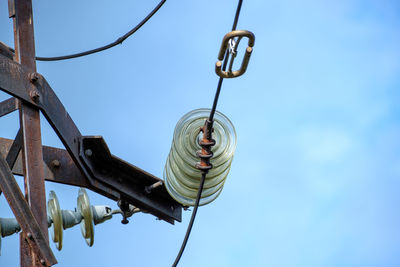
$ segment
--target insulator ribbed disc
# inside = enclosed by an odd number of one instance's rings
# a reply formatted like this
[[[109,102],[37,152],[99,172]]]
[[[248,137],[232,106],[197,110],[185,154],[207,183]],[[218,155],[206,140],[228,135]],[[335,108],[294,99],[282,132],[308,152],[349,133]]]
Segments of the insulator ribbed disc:
[[[172,146],[165,167],[163,176],[165,181],[166,189],[173,198],[185,206],[192,206],[194,205],[201,179],[201,171],[195,167],[200,160],[196,153],[201,149],[199,142],[202,137],[202,133],[200,129],[204,124],[210,113],[210,109],[198,109],[190,112],[182,117],[175,127]],[[236,133],[233,125],[229,119],[220,112],[216,111],[214,119],[212,138],[216,140],[216,145],[211,148],[214,154],[210,161],[213,166],[206,176],[204,187],[200,201],[200,205],[204,205],[209,203],[215,199],[221,192],[226,178],[228,174],[236,146]]]
[[[52,221],[52,224],[50,230],[51,235],[52,239],[56,246],[56,247],[59,251],[62,249],[63,241],[63,221],[60,207],[58,199],[56,194],[54,191],[50,191],[49,198],[47,205],[47,213],[50,217]]]
[[[81,225],[81,229],[82,235],[84,238],[88,246],[92,246],[94,242],[94,234],[93,215],[90,203],[89,198],[84,188],[80,188],[79,191],[77,201],[77,209],[81,214],[83,219],[82,220],[80,224]]]

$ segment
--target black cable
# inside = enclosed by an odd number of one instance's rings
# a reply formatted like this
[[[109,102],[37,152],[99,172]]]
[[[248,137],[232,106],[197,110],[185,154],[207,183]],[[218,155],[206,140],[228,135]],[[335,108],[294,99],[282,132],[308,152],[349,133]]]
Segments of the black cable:
[[[232,31],[236,30],[237,25],[241,9],[242,3],[244,1],[240,0],[239,1],[236,12],[234,22],[232,27]]]
[[[188,227],[183,241],[179,252],[172,266],[172,267],[176,267],[178,264],[185,248],[193,226],[200,200],[206,176],[206,172],[203,172],[194,207]],[[216,109],[221,89],[222,85],[223,79],[224,78],[220,77],[218,83],[216,93],[214,99],[212,108],[209,115],[208,124],[206,124],[209,128],[207,132],[211,136],[207,137],[208,139],[212,139],[211,138],[213,119]],[[236,30],[237,25],[243,0],[239,0],[232,29],[232,31]],[[228,57],[229,52],[227,49],[222,69],[225,71],[229,60]]]
[[[211,122],[210,125],[211,127],[209,128],[212,128],[212,124],[218,101],[220,92],[224,78],[220,77],[218,83],[216,92],[212,108],[210,112],[209,119],[207,119]],[[236,30],[239,17],[243,0],[239,0],[232,28],[232,31]],[[226,59],[223,64],[222,70],[225,72],[228,61],[228,55],[229,53],[227,49],[225,56],[225,60]]]
[[[211,125],[210,127],[211,129],[212,127],[213,118],[215,113],[221,89],[224,78],[220,77],[218,83],[214,99],[212,108],[210,112],[209,119],[208,119]],[[223,63],[222,70],[225,72],[228,61],[228,55],[229,53],[227,49],[225,56],[225,59]],[[211,134],[210,128],[209,131],[207,131]]]
[[[196,199],[195,204],[191,217],[184,239],[179,252],[172,266],[175,267],[176,267],[179,262],[184,250],[186,246],[186,244],[190,235],[191,231],[196,215],[200,200],[205,180],[206,173],[203,173],[201,179],[199,188]]]
[[[115,41],[111,43],[101,47],[86,51],[69,55],[53,57],[36,57],[36,60],[43,61],[56,61],[70,59],[84,56],[92,54],[106,50],[120,44],[133,34],[143,26],[161,7],[166,1],[167,0],[161,0],[161,1],[145,18],[127,33],[124,35],[120,37]],[[15,50],[9,47],[10,50],[15,54]]]

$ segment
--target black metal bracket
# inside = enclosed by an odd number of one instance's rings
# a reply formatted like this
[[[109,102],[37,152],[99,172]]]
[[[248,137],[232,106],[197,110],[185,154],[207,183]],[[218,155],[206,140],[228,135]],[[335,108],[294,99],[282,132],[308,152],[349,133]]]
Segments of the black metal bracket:
[[[174,220],[181,221],[181,205],[174,201],[169,195],[164,187],[159,187],[153,190],[151,196],[146,192],[146,188],[158,182],[162,182],[162,180],[118,158],[111,154],[104,140],[101,136],[88,136],[82,138],[81,143],[80,156],[92,176],[98,181],[114,189],[120,193],[120,198],[130,203],[139,208],[165,220],[165,213],[168,213],[171,218],[169,222],[173,223]]]

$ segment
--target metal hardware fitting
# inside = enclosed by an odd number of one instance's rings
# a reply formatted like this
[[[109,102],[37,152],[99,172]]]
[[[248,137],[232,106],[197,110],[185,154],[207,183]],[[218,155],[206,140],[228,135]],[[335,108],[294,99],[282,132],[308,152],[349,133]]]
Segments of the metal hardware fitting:
[[[129,222],[128,218],[132,216],[134,214],[141,211],[140,209],[134,206],[123,200],[119,200],[117,203],[120,208],[121,209],[112,211],[112,214],[117,214],[117,213],[121,214],[123,218],[121,221],[122,224],[128,224]]]
[[[195,154],[200,158],[200,163],[197,163],[195,167],[204,173],[208,173],[209,170],[213,167],[211,163],[210,162],[211,157],[213,156],[213,152],[211,151],[211,147],[215,145],[216,143],[214,139],[211,139],[212,126],[213,122],[207,119],[204,125],[200,130],[203,134],[203,138],[199,141],[199,145],[203,148]]]
[[[253,33],[249,31],[245,30],[236,30],[231,32],[230,32],[224,36],[218,56],[218,60],[215,67],[216,74],[222,78],[234,78],[240,76],[245,73],[248,65],[255,41],[255,37]],[[240,69],[232,72],[232,67],[234,59],[236,56],[236,50],[238,46],[240,41],[244,37],[248,37],[248,46],[246,49]],[[231,55],[231,59],[230,66],[228,71],[222,71],[222,61],[224,60],[227,48],[230,52],[227,56]],[[236,42],[233,38],[238,38]]]
[[[152,191],[153,190],[163,185],[163,182],[162,181],[158,181],[158,182],[151,184],[153,185],[147,186],[145,187],[144,191],[148,194],[150,194]]]

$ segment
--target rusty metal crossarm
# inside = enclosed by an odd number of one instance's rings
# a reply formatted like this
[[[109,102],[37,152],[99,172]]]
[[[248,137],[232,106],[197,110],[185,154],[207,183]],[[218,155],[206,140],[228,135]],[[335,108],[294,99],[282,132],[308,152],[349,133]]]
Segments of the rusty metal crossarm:
[[[63,184],[89,188],[91,189],[91,185],[81,172],[76,166],[69,154],[65,149],[56,148],[47,146],[43,146],[43,160],[45,165],[44,172],[45,176],[45,180],[49,181]],[[15,140],[3,138],[0,138],[0,156],[7,157],[15,144]],[[12,168],[12,173],[15,175],[23,176],[23,168],[22,163],[21,154],[18,154],[15,163]]]
[[[18,110],[18,106],[17,99],[13,97],[11,98],[10,98],[1,102],[0,103],[0,117],[4,116],[14,111]]]
[[[12,169],[16,161],[20,151],[21,151],[23,139],[22,141],[22,132],[20,128],[14,140],[11,145],[6,157],[6,161],[10,168],[11,169]]]
[[[9,147],[9,149],[3,153],[0,152],[0,156],[1,158],[1,154],[3,154],[10,169],[12,169],[16,161],[20,151],[21,151],[22,145],[22,134],[21,129],[20,129],[17,134],[15,140],[13,140],[13,141]],[[2,192],[0,189],[0,196]]]
[[[98,153],[99,147],[106,146],[104,140],[100,137],[84,137],[86,148],[91,149],[93,154],[87,162],[89,164],[102,165],[92,169],[97,169],[101,171],[94,175],[100,176],[110,184],[114,183],[121,188],[122,193],[126,192],[122,198],[131,203],[132,201],[129,196],[133,194],[137,195],[152,194],[152,198],[141,202],[142,210],[148,210],[152,207],[162,206],[166,209],[174,209],[175,219],[180,220],[180,205],[173,204],[172,206],[166,206],[171,204],[169,197],[165,190],[165,187],[160,186],[150,191],[146,191],[145,186],[149,187],[162,181],[154,176],[110,154]],[[99,186],[92,186],[89,182],[76,166],[69,154],[66,150],[47,146],[43,146],[44,173],[46,181],[88,188],[97,192]],[[9,155],[15,143],[13,139],[0,138],[0,155],[4,156]],[[121,194],[107,187],[100,193],[113,200],[120,200]],[[20,155],[13,166],[12,173],[15,175],[23,175],[23,169]],[[132,176],[132,172],[136,174],[136,179]],[[139,183],[136,182],[137,179],[141,179]],[[99,149],[104,152],[104,147]],[[157,215],[162,217],[162,212]],[[168,221],[173,224],[173,219]],[[103,175],[106,171],[109,175]],[[109,163],[104,163],[109,160]]]
[[[4,194],[18,222],[26,236],[26,240],[31,248],[32,248],[42,261],[43,265],[51,266],[57,263],[57,261],[53,254],[43,233],[40,228],[38,223],[32,213],[30,208],[25,199],[6,161],[0,155],[0,187]]]
[[[14,53],[10,50],[8,46],[1,42],[0,43],[0,54],[12,60],[14,56]]]
[[[136,206],[157,216],[171,223],[175,220],[181,221],[181,205],[173,200],[167,192],[164,186],[158,187],[150,193],[145,192],[147,187],[162,181],[158,178],[142,170],[137,167],[126,162],[111,154],[104,140],[101,136],[84,136],[82,142],[81,157],[85,164],[93,171],[93,175],[99,180],[117,190],[121,193],[121,197],[130,202],[134,201]],[[167,210],[171,217],[170,219],[166,219],[164,214]]]
[[[22,99],[31,104],[38,106],[31,100],[28,92],[33,86],[29,81],[29,72],[26,71],[25,67],[1,55],[0,56],[0,86],[1,90],[5,91],[11,95],[20,99]],[[12,88],[12,90],[8,90],[5,88]]]
[[[171,198],[165,190],[157,190],[149,195],[145,193],[144,188],[156,182],[161,180],[111,155],[104,141],[97,143],[98,147],[92,149],[95,157],[89,158],[84,152],[84,140],[90,139],[83,137],[79,130],[57,96],[44,78],[40,75],[36,73],[29,73],[19,64],[8,59],[0,55],[0,90],[2,90],[40,109],[66,148],[72,159],[85,178],[89,181],[91,190],[116,200],[124,198],[132,204],[147,211],[152,214],[172,224],[174,220],[181,221],[181,205]],[[93,161],[93,158],[98,159],[98,155],[108,155],[108,159],[104,161],[108,173],[102,173],[101,168],[105,166],[98,164],[98,161]],[[123,170],[123,172],[112,166],[117,166]],[[118,178],[122,181],[118,183]]]

